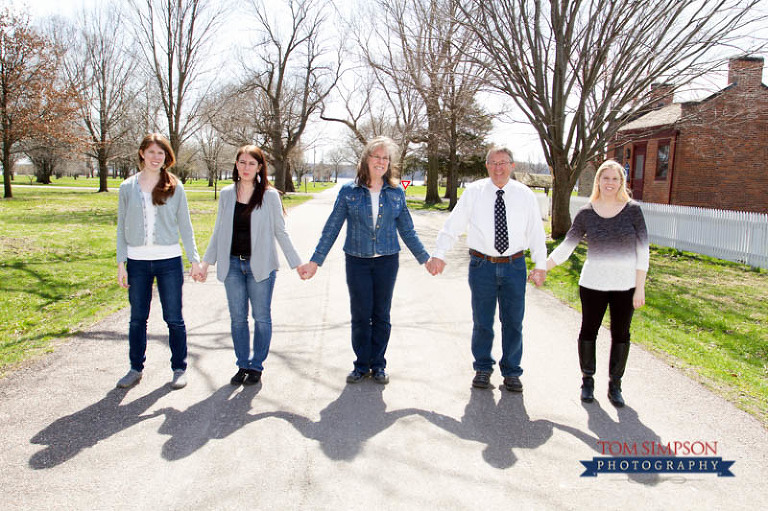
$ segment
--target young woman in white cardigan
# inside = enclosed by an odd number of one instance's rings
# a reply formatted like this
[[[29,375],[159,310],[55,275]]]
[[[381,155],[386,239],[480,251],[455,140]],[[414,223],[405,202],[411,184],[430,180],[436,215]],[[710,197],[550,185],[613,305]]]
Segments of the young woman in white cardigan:
[[[221,192],[215,227],[201,266],[201,281],[206,279],[209,265],[218,263],[217,277],[225,286],[231,319],[231,329],[238,371],[230,380],[233,385],[251,385],[260,382],[264,363],[268,354],[272,335],[271,314],[271,302],[277,270],[279,266],[275,240],[279,245],[291,268],[297,268],[301,261],[285,228],[281,198],[277,190],[269,184],[265,157],[261,149],[253,145],[245,145],[238,150],[233,175],[234,184],[224,188]],[[248,320],[249,301],[255,324],[251,348]]]

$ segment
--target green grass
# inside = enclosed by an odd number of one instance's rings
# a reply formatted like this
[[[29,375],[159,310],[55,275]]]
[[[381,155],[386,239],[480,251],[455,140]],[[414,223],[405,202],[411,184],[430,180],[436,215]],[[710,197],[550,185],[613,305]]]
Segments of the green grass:
[[[18,175],[12,184],[31,185],[47,188],[67,187],[98,188],[100,179],[96,178],[79,177],[76,179],[72,177],[52,178],[51,184],[45,185],[34,182],[34,176]],[[185,189],[197,191],[204,190],[214,192],[214,187],[208,187],[208,179],[190,179],[184,185]],[[316,193],[335,186],[334,182],[322,183],[309,182],[307,185],[307,193]],[[120,178],[108,178],[107,185],[109,191],[117,191],[122,181]],[[230,180],[222,180],[217,183],[216,189],[220,190],[233,182]],[[297,186],[297,192],[304,192],[304,184],[302,183],[300,189]]]
[[[51,350],[51,340],[67,337],[92,324],[127,304],[126,292],[116,284],[115,248],[117,196],[117,186],[114,192],[104,194],[74,190],[41,191],[35,188],[15,188],[13,199],[0,201],[0,373],[38,353]],[[216,205],[212,195],[191,193],[188,197],[199,253],[203,253],[210,237],[215,219]],[[283,199],[286,210],[312,197],[304,194],[288,194]]]
[[[409,208],[413,210],[437,210],[444,211],[448,209],[449,204],[449,200],[444,198],[446,191],[445,187],[438,187],[438,193],[441,198],[441,204],[426,205],[424,202],[426,195],[427,186],[423,185],[419,186],[411,185],[406,190],[406,200]],[[460,198],[465,188],[459,188],[456,195]]]
[[[680,367],[768,425],[768,302],[768,272],[696,254],[652,246],[650,268],[646,284],[646,306],[636,311],[632,324],[632,341],[641,344],[673,365]],[[549,273],[545,286],[558,298],[579,310],[578,280],[586,255],[586,248],[582,243],[569,260]],[[549,242],[548,250],[552,250],[557,243]]]

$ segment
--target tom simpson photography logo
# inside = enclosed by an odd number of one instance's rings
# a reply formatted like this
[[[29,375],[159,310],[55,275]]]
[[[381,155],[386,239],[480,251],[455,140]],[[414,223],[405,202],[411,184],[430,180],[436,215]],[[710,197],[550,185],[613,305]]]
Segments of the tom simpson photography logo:
[[[670,473],[674,474],[695,473],[715,474],[719,477],[735,477],[730,468],[736,461],[726,461],[717,456],[718,441],[674,441],[663,443],[657,441],[627,442],[598,440],[598,448],[603,456],[595,457],[591,460],[581,461],[585,468],[580,477],[596,477],[599,473],[622,474],[631,474],[644,473],[653,474]]]

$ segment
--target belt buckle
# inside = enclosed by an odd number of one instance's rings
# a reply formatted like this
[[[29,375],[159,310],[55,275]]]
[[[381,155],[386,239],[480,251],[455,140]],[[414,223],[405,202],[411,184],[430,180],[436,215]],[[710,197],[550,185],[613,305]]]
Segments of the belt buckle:
[[[238,258],[242,261],[248,261],[249,257],[244,256],[242,255],[238,255]]]

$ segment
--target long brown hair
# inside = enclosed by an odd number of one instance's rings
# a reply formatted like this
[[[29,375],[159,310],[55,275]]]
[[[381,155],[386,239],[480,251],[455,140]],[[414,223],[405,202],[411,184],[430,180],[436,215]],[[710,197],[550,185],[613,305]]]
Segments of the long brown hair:
[[[160,177],[152,192],[152,201],[154,205],[163,205],[169,197],[173,196],[177,182],[177,178],[167,170],[175,165],[176,161],[174,153],[170,143],[161,133],[152,133],[145,136],[138,149],[139,167],[141,171],[144,167],[144,160],[143,153],[147,148],[153,144],[158,145],[165,153],[165,160],[160,172]]]
[[[397,180],[399,176],[399,169],[397,160],[398,156],[398,146],[390,137],[380,136],[372,139],[366,144],[361,155],[357,168],[357,183],[360,185],[370,186],[370,170],[368,164],[368,159],[375,150],[381,147],[385,147],[389,156],[389,163],[387,171],[382,177],[383,181],[393,187],[397,187]]]
[[[259,164],[259,171],[254,180],[254,191],[247,205],[244,215],[250,215],[253,210],[262,206],[264,194],[270,186],[267,174],[267,166],[265,157],[263,152],[258,146],[252,145],[246,145],[239,148],[236,155],[233,173],[233,181],[237,184],[241,179],[237,167],[237,162],[242,154],[246,153],[253,157]]]

